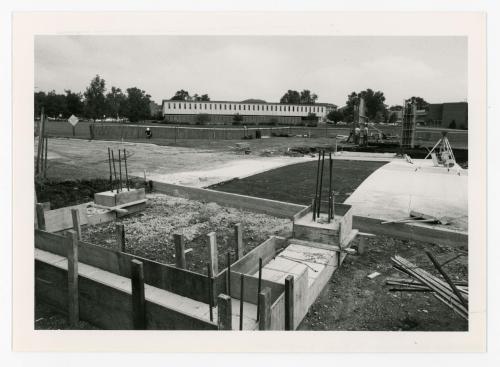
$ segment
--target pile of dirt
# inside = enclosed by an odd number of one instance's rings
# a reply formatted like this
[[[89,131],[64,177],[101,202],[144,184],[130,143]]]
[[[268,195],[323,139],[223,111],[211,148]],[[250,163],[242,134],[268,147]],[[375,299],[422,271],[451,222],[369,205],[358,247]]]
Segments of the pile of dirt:
[[[206,203],[158,194],[150,194],[148,198],[148,203],[144,211],[121,219],[125,227],[126,251],[133,254],[164,263],[171,264],[175,263],[175,248],[173,240],[173,233],[183,233],[185,240],[185,249],[192,249],[186,256],[186,266],[190,270],[205,274],[208,258],[208,239],[206,235],[211,232],[216,232],[219,257],[219,269],[226,267],[228,249],[235,260],[234,245],[234,224],[242,223],[243,231],[244,252],[247,253],[272,235],[290,236],[292,228],[291,221],[266,215],[221,206],[215,203]],[[101,246],[111,248],[116,247],[115,228],[115,222],[110,222],[82,228],[82,240]]]

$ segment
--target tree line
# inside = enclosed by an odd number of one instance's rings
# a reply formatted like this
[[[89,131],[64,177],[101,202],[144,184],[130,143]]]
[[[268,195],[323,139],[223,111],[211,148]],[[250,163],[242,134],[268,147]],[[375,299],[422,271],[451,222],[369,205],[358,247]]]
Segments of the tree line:
[[[34,106],[35,116],[40,116],[42,106],[46,115],[55,118],[67,118],[72,115],[74,115],[94,120],[107,118],[124,119],[134,122],[144,119],[151,118],[151,96],[144,91],[136,87],[127,88],[124,93],[120,88],[112,86],[108,92],[105,81],[97,74],[91,81],[89,85],[83,93],[76,93],[66,89],[63,94],[57,94],[54,90],[47,93],[42,91],[35,92],[34,97]]]

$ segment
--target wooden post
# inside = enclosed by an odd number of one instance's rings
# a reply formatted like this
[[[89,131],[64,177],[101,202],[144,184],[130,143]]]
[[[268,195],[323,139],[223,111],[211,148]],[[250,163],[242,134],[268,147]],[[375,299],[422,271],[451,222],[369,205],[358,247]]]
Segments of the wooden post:
[[[243,330],[243,321],[244,301],[244,276],[242,273],[240,276],[240,306],[239,325],[239,330]]]
[[[234,227],[235,245],[235,250],[236,258],[237,260],[242,258],[244,253],[243,249],[243,245],[242,228],[241,223],[237,223]]]
[[[230,254],[228,251],[227,256],[227,270],[226,283],[227,281],[226,288],[227,294],[230,298],[231,296],[231,261]]]
[[[210,321],[213,321],[213,305],[214,299],[213,301],[214,296],[213,287],[213,275],[211,267],[209,263],[207,263],[208,281],[209,282],[208,287],[209,303],[208,301],[209,307]]]
[[[271,292],[270,288],[266,287],[261,292],[259,295],[259,302],[260,306],[259,313],[259,330],[269,330],[271,323]]]
[[[258,279],[258,284],[257,303],[257,321],[259,321],[260,313],[260,297],[262,280],[262,258],[259,258],[259,262]]]
[[[186,267],[185,252],[184,242],[184,238],[182,234],[176,233],[174,235],[175,253],[176,267],[183,269],[187,268]]]
[[[126,252],[125,232],[124,225],[123,223],[118,223],[115,225],[115,229],[117,245],[118,250],[122,252]]]
[[[47,163],[48,145],[48,139],[46,136],[44,146],[44,151],[43,168],[43,178],[46,179]]]
[[[143,267],[143,263],[135,259],[131,260],[131,273],[132,277],[131,281],[132,285],[132,309],[133,325],[134,329],[138,330],[142,330],[146,329],[145,298],[144,280]]]
[[[366,249],[365,238],[364,236],[359,236],[359,239],[357,251],[359,255],[363,255],[364,254]]]
[[[208,237],[209,245],[209,262],[211,270],[213,276],[217,276],[219,272],[218,271],[218,254],[216,237],[216,233],[215,232],[211,232],[206,236]]]
[[[41,158],[42,154],[42,149],[44,141],[43,139],[44,137],[44,107],[41,108],[41,113],[39,127],[39,136],[37,152],[36,175],[40,173]]]
[[[293,275],[288,275],[285,279],[285,330],[294,330],[294,279]]]
[[[46,230],[45,219],[44,212],[44,208],[42,204],[41,203],[37,203],[36,206],[36,212],[38,229],[42,230]]]
[[[222,294],[218,296],[218,330],[232,330],[232,305],[231,298],[226,295]]]
[[[75,231],[78,240],[81,240],[81,230],[80,219],[79,210],[75,208],[72,208],[71,211],[73,227],[74,232]]]
[[[79,319],[79,310],[78,287],[78,242],[77,233],[73,230],[68,230],[66,234],[67,258],[68,262],[68,320],[71,327],[77,327]]]

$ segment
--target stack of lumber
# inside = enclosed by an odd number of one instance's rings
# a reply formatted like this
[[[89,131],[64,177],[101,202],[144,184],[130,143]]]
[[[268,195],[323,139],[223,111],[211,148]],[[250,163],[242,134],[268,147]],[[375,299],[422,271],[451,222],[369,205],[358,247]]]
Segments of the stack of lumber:
[[[437,277],[418,267],[409,261],[397,255],[391,259],[396,269],[412,277],[408,279],[390,278],[386,279],[386,284],[400,287],[392,290],[395,291],[403,291],[432,292],[435,297],[456,312],[458,315],[467,320],[468,318],[468,287],[465,282],[452,283],[446,275],[445,281]],[[437,269],[442,272],[441,268]]]

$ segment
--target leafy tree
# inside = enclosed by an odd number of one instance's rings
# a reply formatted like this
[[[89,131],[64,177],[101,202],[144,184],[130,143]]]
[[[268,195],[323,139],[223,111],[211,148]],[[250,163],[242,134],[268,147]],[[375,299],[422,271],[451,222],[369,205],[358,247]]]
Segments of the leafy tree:
[[[125,105],[126,107],[124,112],[131,122],[136,122],[141,119],[145,119],[150,117],[150,95],[146,94],[146,92],[138,88],[135,87],[127,89],[127,96]]]
[[[341,122],[344,117],[344,115],[341,111],[337,110],[332,110],[326,115],[327,119],[334,122],[334,123],[338,123],[340,120]]]
[[[126,110],[127,97],[121,90],[121,89],[116,87],[112,87],[110,92],[106,94],[106,107],[107,115],[115,117],[119,120],[119,116],[124,114],[125,108]]]
[[[389,111],[401,111],[403,108],[403,106],[399,105],[394,105],[389,107]]]
[[[89,86],[84,93],[85,101],[85,109],[86,115],[94,120],[94,121],[98,118],[102,118],[105,112],[106,107],[106,103],[104,93],[106,91],[105,84],[105,80],[101,79],[99,75],[96,75],[91,81]]]
[[[429,103],[424,100],[423,98],[419,97],[412,96],[409,100],[410,102],[415,103],[416,103],[416,106],[417,110],[421,110],[429,108],[428,107]]]
[[[190,100],[190,96],[188,92],[182,89],[182,90],[177,91],[173,97],[170,99],[173,100],[186,101]]]
[[[35,117],[39,117],[41,113],[41,110],[42,106],[45,106],[46,97],[46,93],[42,91],[40,91],[34,93],[34,111]]]
[[[59,117],[63,117],[67,115],[67,108],[65,95],[61,94],[58,94],[53,90],[46,95],[45,102],[45,115],[56,118]]]
[[[241,125],[241,124],[243,121],[243,116],[242,116],[238,113],[236,113],[233,117],[233,125]]]
[[[280,102],[280,103],[287,104],[299,104],[300,102],[300,95],[298,91],[293,90],[289,90],[281,97]]]
[[[200,101],[210,101],[210,99],[208,95],[209,94],[204,94],[200,96]]]
[[[65,95],[66,101],[67,112],[65,117],[68,117],[72,115],[78,116],[82,116],[84,110],[84,106],[81,93],[74,93],[70,91],[72,90],[65,90],[66,96]]]
[[[316,101],[318,97],[316,94],[310,92],[310,90],[305,90],[304,88],[304,90],[300,92],[300,102],[298,103],[305,104],[314,104]]]
[[[206,125],[210,120],[210,115],[205,113],[201,113],[197,115],[195,119],[195,123],[198,125]]]
[[[353,121],[354,113],[354,106],[358,104],[361,97],[365,100],[365,112],[366,116],[371,120],[379,119],[383,116],[385,116],[386,106],[384,103],[385,99],[383,92],[379,91],[376,92],[371,89],[364,90],[358,93],[354,92],[350,93],[346,102],[347,107],[344,112],[346,116],[348,121]]]

